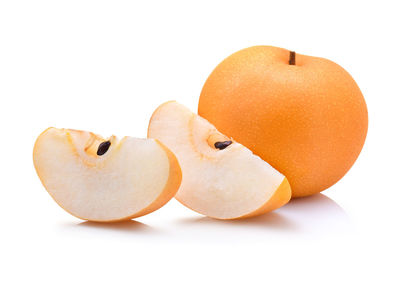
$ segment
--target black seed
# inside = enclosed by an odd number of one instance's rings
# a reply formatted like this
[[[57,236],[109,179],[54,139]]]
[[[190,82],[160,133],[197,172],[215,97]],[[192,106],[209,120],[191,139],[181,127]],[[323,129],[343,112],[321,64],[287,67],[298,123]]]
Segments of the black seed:
[[[233,143],[231,142],[233,141],[223,141],[221,142],[217,142],[214,144],[215,148],[220,149],[218,150],[222,150],[224,149]]]
[[[111,144],[111,142],[110,141],[107,141],[100,143],[97,151],[97,155],[100,156],[106,153],[108,150]]]

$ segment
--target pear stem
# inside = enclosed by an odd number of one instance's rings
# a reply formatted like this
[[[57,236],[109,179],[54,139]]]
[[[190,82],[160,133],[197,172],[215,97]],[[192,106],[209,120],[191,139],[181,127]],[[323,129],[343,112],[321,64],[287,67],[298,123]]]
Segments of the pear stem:
[[[296,53],[294,51],[290,51],[289,65],[296,65]]]

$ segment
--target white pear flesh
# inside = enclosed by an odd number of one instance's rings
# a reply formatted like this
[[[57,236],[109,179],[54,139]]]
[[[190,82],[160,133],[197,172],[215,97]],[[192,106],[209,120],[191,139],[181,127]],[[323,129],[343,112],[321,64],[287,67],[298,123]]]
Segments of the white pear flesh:
[[[203,118],[195,114],[181,104],[172,101],[163,104],[155,111],[150,121],[148,131],[148,137],[160,140],[164,144],[172,150],[177,157],[183,171],[182,182],[177,194],[176,199],[186,206],[197,212],[207,216],[219,219],[235,219],[256,216],[281,207],[291,199],[291,190],[287,179],[280,173],[245,147],[220,133],[213,125]],[[214,146],[214,142],[222,142],[227,140],[233,142],[224,149],[220,150]]]
[[[141,216],[149,213],[161,207],[173,197],[179,188],[181,177],[180,167],[173,153],[157,140],[126,137],[120,141],[114,136],[109,138],[111,145],[103,155],[97,155],[97,150],[100,143],[106,140],[90,132],[66,129],[49,128],[40,135],[35,144],[33,156],[35,168],[40,179],[49,193],[60,206],[73,215],[84,220],[103,222],[119,221]]]

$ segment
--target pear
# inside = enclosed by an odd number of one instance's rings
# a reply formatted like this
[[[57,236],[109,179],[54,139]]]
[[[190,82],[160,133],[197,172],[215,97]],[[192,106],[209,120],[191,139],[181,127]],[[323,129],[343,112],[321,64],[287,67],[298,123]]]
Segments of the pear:
[[[177,194],[176,199],[186,206],[197,212],[210,217],[220,219],[235,219],[256,216],[278,208],[287,203],[291,197],[291,190],[288,180],[280,173],[245,147],[221,133],[208,121],[192,112],[184,106],[172,101],[163,104],[155,111],[150,120],[148,131],[148,137],[160,140],[176,155],[183,171],[182,182]]]
[[[178,189],[181,181],[181,171],[179,163],[174,155],[166,146],[154,139],[143,139],[128,137],[118,140],[115,136],[105,139],[98,135],[85,131],[66,129],[49,128],[39,136],[34,146],[33,157],[35,167],[38,175],[44,186],[56,202],[69,213],[81,219],[102,222],[109,222],[130,219],[144,215],[157,210],[169,201],[174,196]]]

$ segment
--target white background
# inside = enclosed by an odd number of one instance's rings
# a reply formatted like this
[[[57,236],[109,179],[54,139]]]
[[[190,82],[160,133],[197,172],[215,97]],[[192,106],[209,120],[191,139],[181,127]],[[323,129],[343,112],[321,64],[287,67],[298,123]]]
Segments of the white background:
[[[399,34],[400,22],[398,1],[181,1],[0,1],[0,68],[1,178],[0,283],[305,283],[399,283],[399,227],[400,221],[399,154],[400,51]],[[145,137],[149,119],[154,109],[164,101],[175,99],[196,111],[199,93],[208,75],[218,63],[233,52],[253,45],[272,45],[294,50],[299,53],[328,58],[340,64],[351,73],[364,93],[369,110],[369,131],[365,146],[355,165],[341,181],[322,194],[294,201],[273,213],[258,218],[242,221],[217,221],[200,216],[173,200],[160,210],[131,222],[111,225],[101,225],[81,221],[69,215],[56,205],[39,182],[32,164],[32,149],[36,137],[49,126],[83,129],[106,135]]]

